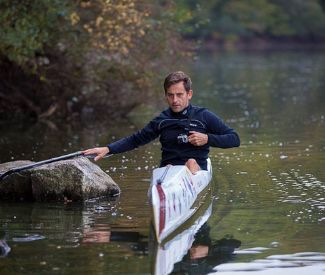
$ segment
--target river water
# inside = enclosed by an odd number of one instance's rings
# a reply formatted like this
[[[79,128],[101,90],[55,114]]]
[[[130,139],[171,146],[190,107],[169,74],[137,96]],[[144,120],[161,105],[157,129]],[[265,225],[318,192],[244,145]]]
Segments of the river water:
[[[162,248],[154,242],[151,224],[151,215],[147,194],[152,169],[159,165],[160,151],[159,143],[155,142],[131,152],[111,157],[98,163],[101,168],[109,173],[122,189],[120,197],[110,200],[106,199],[90,201],[83,204],[73,203],[26,203],[0,202],[0,274],[154,274],[206,274],[210,273],[231,274],[323,274],[325,270],[325,59],[324,52],[284,51],[276,52],[205,53],[200,55],[193,65],[183,69],[191,73],[194,86],[193,104],[207,107],[221,117],[240,134],[242,147],[228,150],[213,148],[210,153],[213,169],[212,194],[206,198],[203,208],[181,233]],[[0,125],[0,163],[20,159],[41,160],[86,148],[104,144],[129,134],[143,126],[148,119],[158,113],[154,107],[146,106],[132,113],[129,123],[123,121],[114,126],[84,125],[72,125],[67,122],[51,124],[4,123]]]

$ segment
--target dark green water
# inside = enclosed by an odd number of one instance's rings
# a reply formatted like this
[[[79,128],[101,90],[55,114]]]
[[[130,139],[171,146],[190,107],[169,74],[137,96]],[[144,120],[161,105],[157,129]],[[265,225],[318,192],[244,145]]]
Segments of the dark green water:
[[[301,265],[315,265],[324,261],[325,239],[325,59],[324,52],[250,52],[219,54],[203,54],[189,70],[194,84],[194,104],[205,106],[220,116],[240,134],[242,144],[240,148],[224,150],[213,148],[210,155],[213,167],[213,186],[212,213],[201,234],[213,244],[228,235],[240,241],[241,245],[236,253],[209,253],[208,257],[193,260],[187,254],[181,263],[175,265],[174,274],[207,274],[218,264],[225,262],[231,263],[248,262],[265,259],[270,256],[308,252],[313,252],[320,258],[316,260],[305,260]],[[156,245],[152,240],[150,226],[150,211],[147,194],[152,169],[159,164],[160,148],[157,141],[136,150],[101,161],[99,165],[112,176],[122,189],[121,197],[113,201],[107,200],[88,202],[83,205],[74,203],[68,204],[20,203],[0,202],[0,227],[3,250],[0,265],[0,274],[76,274],[80,273],[103,274],[150,274],[153,269]],[[20,159],[40,160],[98,145],[103,145],[117,138],[130,134],[155,114],[149,107],[133,113],[131,119],[136,127],[123,122],[113,127],[70,125],[67,121],[50,128],[47,124],[23,125],[12,122],[0,125],[0,163]],[[322,274],[321,267],[315,273]]]

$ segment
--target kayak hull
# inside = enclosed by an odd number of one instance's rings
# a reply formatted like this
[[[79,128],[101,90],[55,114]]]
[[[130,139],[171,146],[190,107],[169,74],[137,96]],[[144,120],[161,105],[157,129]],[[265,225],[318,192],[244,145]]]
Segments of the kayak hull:
[[[153,220],[157,241],[160,243],[180,226],[194,214],[198,208],[195,204],[197,200],[209,185],[212,177],[211,161],[208,158],[208,170],[200,170],[194,176],[186,166],[182,165],[168,166],[154,169],[151,181],[151,185],[149,191],[153,213]]]

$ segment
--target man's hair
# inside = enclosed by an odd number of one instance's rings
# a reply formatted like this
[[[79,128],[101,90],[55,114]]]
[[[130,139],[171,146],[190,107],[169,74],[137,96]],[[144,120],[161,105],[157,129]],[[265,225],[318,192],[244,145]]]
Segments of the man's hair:
[[[164,90],[166,94],[169,87],[180,82],[183,82],[184,87],[187,92],[191,90],[192,82],[189,76],[184,73],[185,72],[179,71],[178,71],[170,73],[165,79],[164,84]]]

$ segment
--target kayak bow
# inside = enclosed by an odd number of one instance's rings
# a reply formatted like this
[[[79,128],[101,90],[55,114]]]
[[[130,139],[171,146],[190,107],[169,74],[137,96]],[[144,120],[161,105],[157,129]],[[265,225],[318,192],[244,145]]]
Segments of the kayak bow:
[[[197,209],[194,205],[201,193],[210,183],[212,175],[212,171],[210,159],[208,159],[208,170],[199,170],[196,174],[192,174],[188,168],[184,165],[168,166],[154,169],[149,192],[153,211],[153,219],[157,241],[160,243],[195,213]]]

